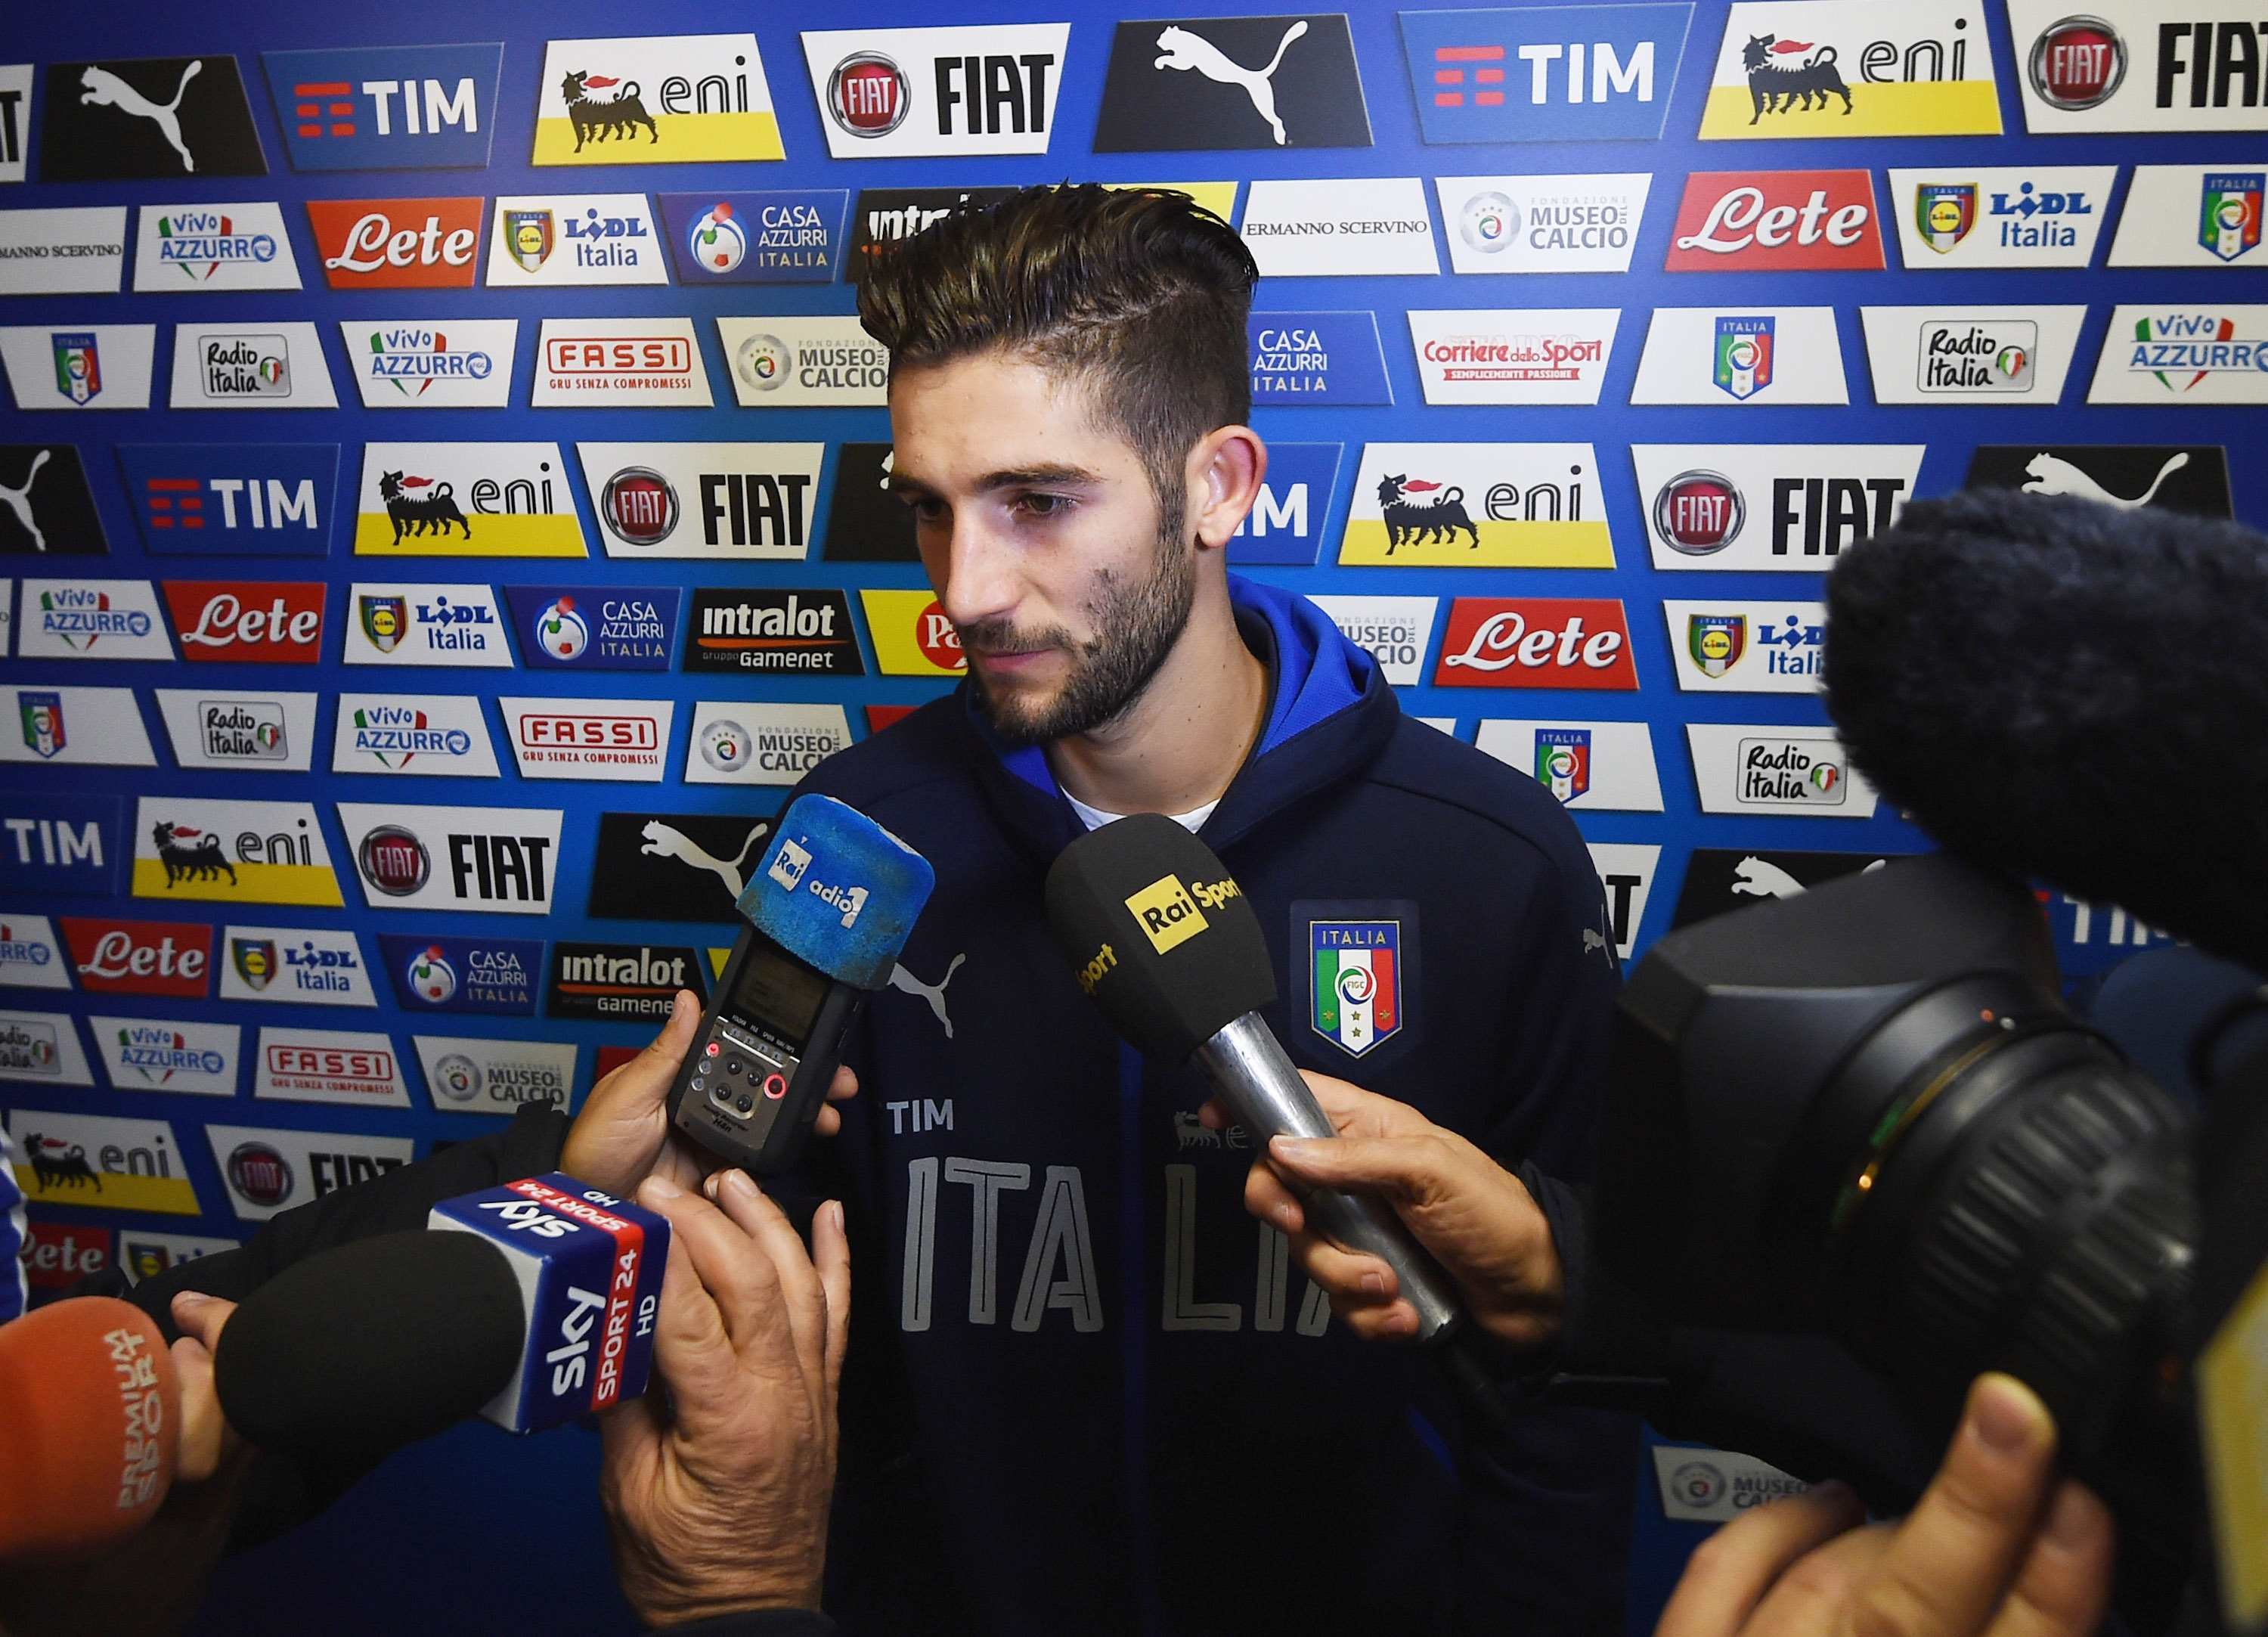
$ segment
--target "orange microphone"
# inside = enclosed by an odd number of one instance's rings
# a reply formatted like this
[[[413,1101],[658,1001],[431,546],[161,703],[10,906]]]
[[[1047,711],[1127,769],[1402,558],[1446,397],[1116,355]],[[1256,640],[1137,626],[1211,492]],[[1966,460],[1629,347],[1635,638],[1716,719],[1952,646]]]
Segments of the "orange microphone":
[[[146,1523],[162,1504],[173,1475],[180,1430],[180,1391],[173,1365],[155,1319],[122,1300],[91,1296],[62,1301],[0,1325],[0,1559],[65,1559],[92,1554],[129,1536]]]

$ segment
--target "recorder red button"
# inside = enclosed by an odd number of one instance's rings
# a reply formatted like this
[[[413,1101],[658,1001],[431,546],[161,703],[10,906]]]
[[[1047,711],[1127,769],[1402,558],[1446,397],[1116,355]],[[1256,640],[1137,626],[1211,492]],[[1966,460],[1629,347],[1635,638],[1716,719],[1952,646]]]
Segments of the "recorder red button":
[[[783,1074],[773,1073],[766,1076],[762,1083],[762,1090],[767,1099],[777,1100],[784,1097],[787,1089],[787,1081]]]

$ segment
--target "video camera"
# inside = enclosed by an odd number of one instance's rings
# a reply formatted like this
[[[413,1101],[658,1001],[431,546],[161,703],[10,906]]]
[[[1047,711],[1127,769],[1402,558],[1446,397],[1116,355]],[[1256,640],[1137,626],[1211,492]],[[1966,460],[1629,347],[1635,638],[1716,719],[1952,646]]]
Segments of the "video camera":
[[[2214,1013],[2190,1043],[2204,1111],[2195,1118],[2069,1010],[2032,877],[2150,914],[2154,923],[2258,970],[2268,904],[2231,890],[2225,849],[2259,840],[2260,682],[2233,680],[2234,697],[2187,702],[2236,627],[2250,654],[2268,626],[2268,541],[2229,525],[2014,496],[1969,495],[1911,506],[1899,527],[1846,555],[1829,582],[1828,702],[1855,763],[1948,849],[1670,933],[1632,970],[1617,1015],[1592,1246],[1601,1276],[1663,1327],[1827,1334],[1885,1380],[1930,1428],[1949,1433],[1976,1375],[2002,1369],[2031,1385],[2056,1417],[2064,1465],[2110,1502],[2121,1525],[2120,1610],[2144,1629],[2174,1623],[2183,1589],[2211,1560],[2227,1631],[2256,1631],[2268,1614],[2268,1061],[2257,1029],[2268,992],[2255,986]],[[2184,711],[2176,752],[2213,756],[2211,770],[2132,765],[2149,731]],[[2151,653],[2158,667],[2104,673],[2104,653]],[[2109,794],[2135,783],[2185,785],[2176,796]],[[2193,1598],[2178,1619],[2211,1626],[2206,1598]]]

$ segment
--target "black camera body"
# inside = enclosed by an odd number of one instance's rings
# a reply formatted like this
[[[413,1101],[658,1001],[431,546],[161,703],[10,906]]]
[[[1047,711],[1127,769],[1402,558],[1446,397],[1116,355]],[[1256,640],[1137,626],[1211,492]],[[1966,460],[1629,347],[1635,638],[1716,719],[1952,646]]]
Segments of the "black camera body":
[[[1665,935],[1633,971],[1617,1012],[1592,1244],[1601,1277],[1664,1326],[1832,1336],[1889,1383],[1926,1426],[1949,1432],[1977,1374],[2002,1369],[2034,1387],[2057,1419],[2064,1464],[2111,1501],[2124,1530],[2128,1611],[2146,1626],[2167,1616],[2198,1548],[2198,1488],[2190,1363],[2207,1331],[2195,1290],[2201,1235],[2191,1122],[2183,1110],[2062,1006],[2054,954],[2038,903],[2014,880],[1942,854],[1905,860]],[[2213,1101],[2228,1149],[2260,1148],[2268,1171],[2268,1096],[2233,1095]],[[2222,1185],[2228,1210],[2259,1221],[2257,1198]]]

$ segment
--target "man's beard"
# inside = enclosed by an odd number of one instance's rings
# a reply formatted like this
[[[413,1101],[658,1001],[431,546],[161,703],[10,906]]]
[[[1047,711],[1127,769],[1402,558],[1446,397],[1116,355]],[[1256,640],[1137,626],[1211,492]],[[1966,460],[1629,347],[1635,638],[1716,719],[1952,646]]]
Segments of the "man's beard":
[[[1197,576],[1194,554],[1176,535],[1160,528],[1148,576],[1133,584],[1103,583],[1086,608],[1096,635],[1080,645],[1061,626],[1020,632],[1004,620],[981,621],[959,632],[965,650],[1026,652],[1056,647],[1071,658],[1070,675],[1052,697],[1027,703],[1004,689],[1002,697],[990,694],[974,664],[969,671],[976,696],[995,733],[1012,745],[1028,746],[1093,731],[1115,720],[1138,699],[1179,638],[1193,608]],[[1179,521],[1182,507],[1164,507],[1164,515]]]

